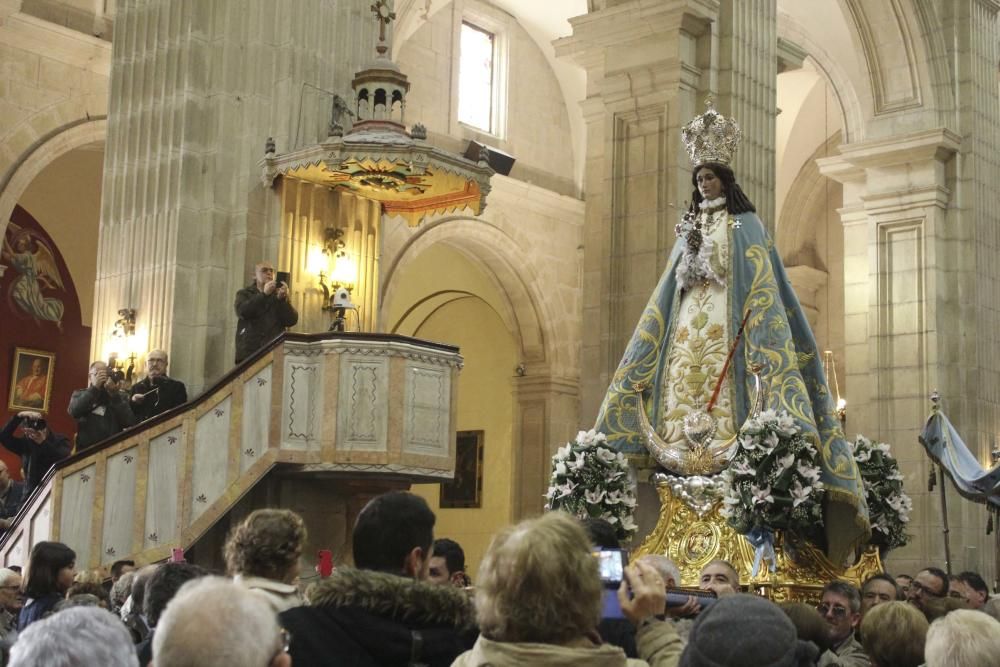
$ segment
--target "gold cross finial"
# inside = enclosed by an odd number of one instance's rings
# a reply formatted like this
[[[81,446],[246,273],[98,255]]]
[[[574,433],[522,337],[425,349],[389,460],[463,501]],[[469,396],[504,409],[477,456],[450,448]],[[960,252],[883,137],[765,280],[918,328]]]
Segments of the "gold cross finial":
[[[388,0],[377,0],[370,8],[375,15],[379,24],[379,44],[376,48],[379,54],[383,54],[388,50],[384,43],[386,39],[386,28],[387,24],[396,18],[396,14],[390,10]]]

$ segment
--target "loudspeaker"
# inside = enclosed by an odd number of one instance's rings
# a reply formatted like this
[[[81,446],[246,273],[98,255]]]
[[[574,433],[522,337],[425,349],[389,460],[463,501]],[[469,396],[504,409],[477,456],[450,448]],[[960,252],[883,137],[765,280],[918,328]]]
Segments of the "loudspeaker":
[[[488,165],[497,173],[505,176],[509,175],[516,160],[513,156],[491,146],[480,143],[473,140],[469,144],[464,154],[467,159],[474,161],[478,161],[481,147],[485,147],[488,151]]]

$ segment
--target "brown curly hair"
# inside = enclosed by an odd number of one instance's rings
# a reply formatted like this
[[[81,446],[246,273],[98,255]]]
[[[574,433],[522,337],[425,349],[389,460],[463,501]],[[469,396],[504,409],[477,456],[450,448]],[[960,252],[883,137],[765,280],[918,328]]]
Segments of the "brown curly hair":
[[[224,552],[229,574],[261,577],[281,581],[286,580],[294,571],[306,540],[307,534],[304,522],[298,514],[289,510],[275,509],[261,509],[253,512],[241,523],[233,529],[225,545]]]

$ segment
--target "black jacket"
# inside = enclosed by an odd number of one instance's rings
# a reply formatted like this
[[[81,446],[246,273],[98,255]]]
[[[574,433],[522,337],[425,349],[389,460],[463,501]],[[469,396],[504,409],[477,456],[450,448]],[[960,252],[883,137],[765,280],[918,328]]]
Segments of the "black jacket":
[[[298,321],[298,313],[288,300],[279,300],[275,293],[267,295],[260,291],[255,282],[237,292],[235,302],[235,309],[238,319],[236,334],[236,351],[235,360],[237,364],[241,362]]]
[[[53,464],[69,456],[72,448],[68,439],[63,435],[54,433],[50,429],[46,439],[37,445],[26,437],[15,437],[14,433],[24,419],[15,415],[8,422],[0,433],[0,444],[7,449],[21,457],[21,463],[25,481],[24,501],[40,483]]]
[[[68,409],[69,414],[77,421],[78,429],[76,441],[77,451],[81,451],[101,441],[117,434],[136,423],[136,419],[129,405],[127,395],[119,390],[110,396],[103,388],[89,386],[85,389],[75,390],[71,396]]]
[[[142,422],[183,404],[187,402],[186,386],[182,382],[163,376],[155,380],[148,377],[133,385],[130,391],[130,398],[129,405],[138,422]],[[132,402],[131,397],[137,394],[146,394],[142,403]]]
[[[413,666],[448,667],[456,657],[474,644],[477,634],[472,603],[461,589],[435,585],[392,574],[349,568],[338,568],[331,576],[317,584],[310,592],[311,605],[290,609],[279,614],[280,623],[291,635],[290,653],[295,667],[408,667]]]

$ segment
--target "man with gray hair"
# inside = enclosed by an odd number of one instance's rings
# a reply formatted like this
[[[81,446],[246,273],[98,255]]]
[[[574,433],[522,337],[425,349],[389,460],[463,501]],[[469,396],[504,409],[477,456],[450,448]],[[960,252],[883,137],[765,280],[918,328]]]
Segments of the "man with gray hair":
[[[72,667],[76,665],[100,665],[104,667],[135,667],[138,663],[135,650],[127,631],[120,621],[107,611],[98,607],[73,607],[31,624],[20,636],[11,651],[9,667]]]
[[[0,641],[16,636],[16,629],[19,612],[23,604],[20,592],[22,578],[20,574],[8,568],[2,568],[0,572]]]
[[[137,420],[141,422],[170,410],[187,402],[186,388],[183,383],[167,376],[168,358],[167,352],[161,349],[153,349],[146,356],[147,373],[146,377],[132,386],[130,393],[130,406]]]
[[[287,652],[287,635],[280,627],[270,606],[247,588],[221,577],[201,577],[185,584],[171,601],[158,621],[153,641],[153,667],[226,667],[237,665],[244,667],[291,667],[291,658]]]
[[[817,664],[821,667],[869,667],[870,661],[864,649],[853,635],[861,619],[861,594],[852,584],[842,581],[833,581],[825,585],[817,610],[828,625],[828,634],[832,647],[822,654]]]

